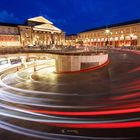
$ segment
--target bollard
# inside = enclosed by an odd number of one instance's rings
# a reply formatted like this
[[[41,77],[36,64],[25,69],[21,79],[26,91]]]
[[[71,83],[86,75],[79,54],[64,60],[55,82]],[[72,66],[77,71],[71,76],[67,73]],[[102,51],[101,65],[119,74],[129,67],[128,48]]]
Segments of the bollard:
[[[34,65],[34,72],[36,72],[36,67]]]
[[[17,67],[17,71],[19,71],[18,65]]]

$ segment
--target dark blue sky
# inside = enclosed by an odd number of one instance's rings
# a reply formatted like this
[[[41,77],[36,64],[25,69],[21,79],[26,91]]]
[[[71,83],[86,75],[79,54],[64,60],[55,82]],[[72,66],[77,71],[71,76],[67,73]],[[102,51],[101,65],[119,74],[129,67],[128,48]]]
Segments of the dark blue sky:
[[[83,30],[99,26],[107,25],[120,22],[131,20],[135,19],[140,18],[140,0],[1,0],[0,3],[0,22],[22,23],[27,19],[31,17],[33,17],[41,15],[49,19],[50,20],[57,26],[69,34],[72,33],[76,33]]]

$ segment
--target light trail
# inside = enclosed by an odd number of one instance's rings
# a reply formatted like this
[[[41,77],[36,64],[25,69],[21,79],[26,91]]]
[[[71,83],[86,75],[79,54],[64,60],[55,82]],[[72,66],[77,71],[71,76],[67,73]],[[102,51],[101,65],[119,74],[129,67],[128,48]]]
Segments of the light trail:
[[[123,75],[120,71],[120,75],[115,73],[116,76],[113,77],[113,70],[112,74],[110,71],[113,66],[113,68],[120,67],[119,64],[111,64],[114,62],[110,62],[108,70],[102,69],[94,73],[84,74],[84,73],[79,76],[79,74],[69,76],[63,75],[56,75],[55,73],[51,73],[54,77],[50,80],[48,75],[46,74],[45,80],[40,78],[40,72],[48,69],[42,65],[43,66],[39,66],[37,72],[33,72],[33,67],[26,69],[20,69],[19,71],[15,72],[8,73],[3,71],[3,73],[0,78],[0,114],[1,118],[0,124],[0,128],[6,130],[19,134],[36,138],[45,139],[55,140],[59,139],[64,140],[70,139],[97,140],[110,140],[133,139],[137,137],[133,134],[128,133],[123,136],[117,136],[117,134],[112,137],[113,134],[109,133],[111,131],[126,131],[126,132],[130,129],[140,129],[140,88],[139,81],[140,83],[139,66],[139,61],[138,64],[130,68],[126,66],[127,71]],[[69,136],[64,134],[69,132],[64,130],[64,133],[56,132],[52,129],[52,133],[42,131],[42,130],[36,127],[29,127],[29,123],[36,126],[40,126],[44,128],[48,128],[50,127],[56,129],[76,130],[79,132],[75,134],[72,130]],[[107,131],[109,135],[105,135],[101,133],[97,134],[97,136],[86,136],[86,130],[92,131],[92,130],[101,132],[103,131]],[[108,73],[108,79],[98,79],[98,75],[105,73],[105,77]],[[76,79],[76,76],[82,77],[83,81],[79,79],[79,83],[74,81],[73,79]],[[80,93],[81,89],[87,88],[84,93]],[[25,123],[24,125],[16,123],[16,122],[20,121]],[[67,92],[67,87],[73,91],[71,92]],[[55,88],[59,90],[53,91],[48,90]],[[104,86],[105,91],[99,90]],[[88,88],[85,86],[89,87],[91,92],[88,92]],[[78,90],[74,90],[77,85]],[[34,88],[37,84],[38,89]],[[94,92],[95,85],[97,85],[96,89]],[[64,82],[66,77],[68,81]],[[44,92],[44,86],[47,86]],[[121,59],[120,63],[124,62]],[[37,75],[36,79],[33,77]],[[124,71],[124,68],[120,69]],[[85,131],[85,134],[81,133]]]
[[[47,133],[33,130],[21,127],[7,123],[0,121],[0,128],[3,129],[14,132],[15,133],[28,136],[39,138],[43,139],[54,140],[59,140],[57,139],[65,140],[70,139],[68,140],[73,140],[73,139],[77,140],[81,139],[79,140],[120,140],[125,139],[123,140],[128,140],[131,138],[123,138],[125,137],[116,138],[110,137],[112,138],[106,137],[107,138],[99,137],[93,137],[79,136],[69,135],[59,134]]]

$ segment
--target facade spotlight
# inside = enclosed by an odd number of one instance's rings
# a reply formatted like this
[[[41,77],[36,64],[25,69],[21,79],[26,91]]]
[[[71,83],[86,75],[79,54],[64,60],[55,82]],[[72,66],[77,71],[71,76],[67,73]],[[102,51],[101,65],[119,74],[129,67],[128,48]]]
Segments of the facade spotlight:
[[[132,34],[130,34],[131,39],[134,35]]]
[[[111,30],[107,29],[105,30],[106,34],[109,34],[111,32],[109,31]]]

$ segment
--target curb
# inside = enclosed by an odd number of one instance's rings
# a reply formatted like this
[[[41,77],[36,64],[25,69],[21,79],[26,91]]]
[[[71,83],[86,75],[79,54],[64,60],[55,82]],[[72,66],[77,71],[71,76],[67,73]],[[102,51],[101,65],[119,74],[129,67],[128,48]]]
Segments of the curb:
[[[109,62],[109,58],[106,62],[98,66],[92,67],[85,69],[84,69],[77,71],[71,71],[61,72],[56,73],[58,74],[71,74],[76,73],[87,72],[97,70],[109,64],[110,60]]]

